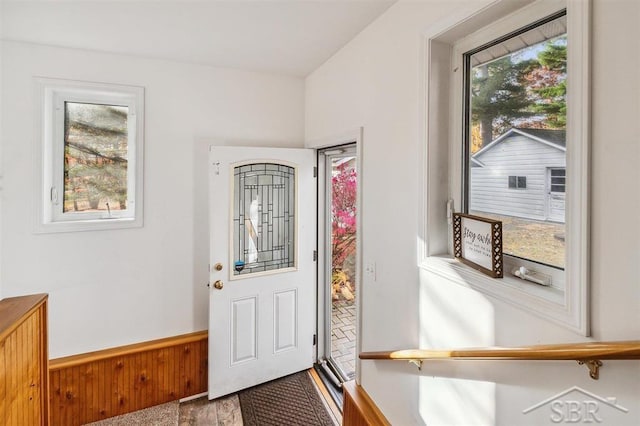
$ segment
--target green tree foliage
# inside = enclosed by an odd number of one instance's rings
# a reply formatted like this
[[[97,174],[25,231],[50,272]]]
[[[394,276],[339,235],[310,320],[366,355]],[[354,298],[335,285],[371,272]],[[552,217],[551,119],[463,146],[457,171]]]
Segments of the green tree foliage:
[[[545,43],[543,49],[539,51],[534,59],[519,60],[520,52],[516,52],[493,61],[472,68],[471,97],[472,152],[476,151],[512,127],[561,128],[566,127],[566,56],[567,52],[566,37],[561,37]]]
[[[472,123],[480,126],[481,146],[485,145],[513,125],[515,119],[529,117],[533,114],[529,109],[531,102],[527,92],[526,86],[522,84],[534,61],[525,61],[514,63],[511,56],[506,56],[497,60],[474,68],[471,86],[471,99]]]
[[[566,36],[553,43],[547,43],[544,50],[538,54],[538,60],[539,66],[532,70],[526,78],[533,96],[534,102],[531,108],[533,112],[544,117],[546,127],[551,128],[564,129],[566,125],[566,91],[567,55]]]

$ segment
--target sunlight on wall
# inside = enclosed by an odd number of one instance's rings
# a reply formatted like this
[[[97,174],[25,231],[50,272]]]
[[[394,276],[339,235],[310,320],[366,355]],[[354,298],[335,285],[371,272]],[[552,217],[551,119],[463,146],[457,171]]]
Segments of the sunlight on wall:
[[[457,285],[435,274],[420,270],[420,343],[423,348],[439,348],[485,346],[490,346],[494,344],[495,336],[494,311],[493,306],[484,295],[472,289]]]
[[[494,383],[457,379],[434,377],[421,377],[419,381],[419,410],[422,421],[429,425],[488,425],[495,424],[495,390],[496,386]]]
[[[439,349],[490,346],[495,345],[495,323],[494,308],[484,295],[464,286],[458,285],[433,273],[420,270],[420,347],[427,349]],[[425,423],[431,425],[450,425],[454,424],[477,425],[495,424],[496,405],[496,383],[443,377],[431,377],[424,375],[419,378],[419,391],[418,400],[420,416]],[[431,365],[437,365],[438,375],[455,376],[457,369],[462,365],[455,361],[435,361]]]

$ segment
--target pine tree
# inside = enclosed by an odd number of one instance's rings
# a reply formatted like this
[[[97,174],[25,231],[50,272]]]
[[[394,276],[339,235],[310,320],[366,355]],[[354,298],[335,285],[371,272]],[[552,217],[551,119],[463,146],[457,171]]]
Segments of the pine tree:
[[[481,142],[476,144],[481,147],[487,144],[513,125],[514,120],[532,116],[532,112],[529,108],[531,104],[526,88],[522,83],[525,77],[536,62],[531,60],[514,63],[510,55],[476,67],[472,68],[471,97],[471,115],[472,125],[480,126]]]
[[[531,110],[537,115],[542,117],[543,127],[561,129],[566,128],[566,115],[567,111],[566,98],[567,49],[566,36],[545,44],[545,49],[538,54],[539,67],[534,69],[525,77],[533,100]]]
[[[471,124],[472,152],[475,152],[512,127],[555,128],[560,129],[566,127],[566,88],[567,54],[566,35],[546,42],[543,50],[539,51],[535,59],[517,60],[519,51],[496,60],[472,68],[471,95]]]

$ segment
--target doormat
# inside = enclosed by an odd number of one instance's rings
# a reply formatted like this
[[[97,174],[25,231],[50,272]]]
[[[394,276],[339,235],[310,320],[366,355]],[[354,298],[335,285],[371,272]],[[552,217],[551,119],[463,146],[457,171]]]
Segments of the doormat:
[[[316,426],[334,426],[333,422],[307,371],[303,371],[241,391],[239,397],[244,426],[281,426],[285,425]]]

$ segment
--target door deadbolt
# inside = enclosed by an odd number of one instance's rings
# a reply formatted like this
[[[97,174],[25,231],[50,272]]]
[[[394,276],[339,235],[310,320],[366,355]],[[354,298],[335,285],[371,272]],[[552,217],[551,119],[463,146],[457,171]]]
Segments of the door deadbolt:
[[[224,285],[222,281],[220,280],[218,280],[214,282],[214,288],[220,290],[222,289]]]
[[[214,269],[217,271],[222,271],[223,267],[224,266],[220,263],[216,263],[214,266]]]

